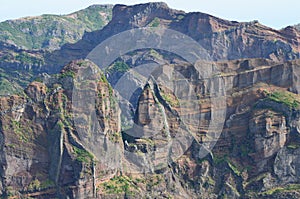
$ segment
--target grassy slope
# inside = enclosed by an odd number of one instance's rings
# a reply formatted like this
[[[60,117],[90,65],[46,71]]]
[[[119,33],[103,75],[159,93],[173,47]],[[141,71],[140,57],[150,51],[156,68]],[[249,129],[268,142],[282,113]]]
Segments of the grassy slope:
[[[81,39],[85,31],[90,32],[104,27],[108,23],[111,18],[112,12],[112,6],[93,5],[87,8],[68,15],[44,15],[36,17],[30,17],[14,20],[10,20],[0,23],[0,41],[8,42],[27,49],[38,49],[43,48],[52,50],[57,49],[66,43],[73,43]]]

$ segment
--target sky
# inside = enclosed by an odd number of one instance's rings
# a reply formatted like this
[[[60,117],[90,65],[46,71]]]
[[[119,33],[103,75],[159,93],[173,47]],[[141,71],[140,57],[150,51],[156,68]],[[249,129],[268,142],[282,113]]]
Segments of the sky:
[[[239,21],[250,21],[257,20],[261,23],[276,29],[280,29],[289,25],[294,25],[300,23],[300,0],[253,0],[249,1],[237,0],[172,0],[163,0],[172,8],[183,10],[187,12],[196,11],[207,13],[225,19]],[[125,4],[129,5],[148,2],[155,2],[155,0],[102,0],[25,0],[0,0],[0,21],[29,16],[35,16],[43,14],[67,14],[87,7],[93,4]]]

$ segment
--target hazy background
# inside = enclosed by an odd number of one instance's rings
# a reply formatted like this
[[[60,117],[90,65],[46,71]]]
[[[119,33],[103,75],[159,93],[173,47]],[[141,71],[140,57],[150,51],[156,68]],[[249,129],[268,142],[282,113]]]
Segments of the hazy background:
[[[188,12],[193,11],[198,11],[206,13],[229,20],[246,21],[258,20],[263,24],[278,29],[295,24],[300,23],[300,0],[253,0],[249,1],[235,0],[189,0],[165,0],[165,2],[172,8],[180,9]],[[93,4],[118,4],[118,3],[131,5],[134,4],[148,2],[156,2],[152,0],[112,0],[110,1],[90,0],[17,0],[0,0],[0,21],[28,16],[34,16],[44,14],[67,14],[87,7]]]

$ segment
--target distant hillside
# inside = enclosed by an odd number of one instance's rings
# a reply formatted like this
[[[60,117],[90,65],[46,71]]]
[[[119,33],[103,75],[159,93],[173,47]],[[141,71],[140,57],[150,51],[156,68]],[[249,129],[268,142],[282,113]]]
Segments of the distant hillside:
[[[111,19],[113,5],[94,5],[85,9],[66,15],[45,15],[34,17],[28,17],[15,20],[10,20],[0,23],[0,41],[6,42],[26,49],[40,49],[42,48],[52,50],[60,48],[64,43],[74,43],[82,38],[85,31],[89,32],[103,28]]]
[[[295,25],[294,27],[300,31],[300,24]]]

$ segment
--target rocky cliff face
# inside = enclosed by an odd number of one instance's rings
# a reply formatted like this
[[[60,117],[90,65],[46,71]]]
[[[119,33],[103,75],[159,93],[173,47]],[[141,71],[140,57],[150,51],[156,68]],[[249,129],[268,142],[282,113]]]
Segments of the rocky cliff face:
[[[197,91],[198,97],[192,101],[200,106],[185,105],[183,99],[179,98],[167,87],[155,81],[150,81],[142,88],[134,116],[134,120],[138,127],[121,131],[120,126],[122,122],[111,88],[102,73],[97,71],[97,66],[90,62],[82,60],[73,62],[64,67],[60,74],[44,79],[44,83],[33,82],[25,90],[26,95],[1,98],[1,152],[2,195],[13,197],[35,197],[40,198],[56,196],[62,198],[67,197],[82,198],[91,197],[112,198],[121,197],[134,198],[138,195],[161,198],[165,197],[182,198],[216,198],[220,197],[247,198],[283,198],[288,196],[296,198],[300,179],[296,168],[299,143],[299,96],[290,92],[298,82],[292,79],[293,69],[300,67],[297,60],[282,65],[266,60],[238,60],[225,63],[221,61],[215,64],[222,72],[215,77],[232,86],[226,92],[226,112],[224,128],[212,151],[202,157],[203,147],[213,142],[214,133],[207,126],[214,111],[223,107],[212,107],[207,90]],[[171,67],[183,74],[193,82],[191,90],[196,90],[202,80],[192,75],[193,66],[183,67],[182,63]],[[158,76],[173,74],[172,70],[164,70],[154,73]],[[186,148],[188,142],[184,133],[192,134],[193,139]],[[245,61],[251,65],[255,63],[254,69],[245,68]],[[90,96],[96,96],[94,102],[89,102]],[[202,119],[195,125],[198,113]],[[262,73],[263,79],[256,79]],[[283,75],[278,79],[278,72]]]
[[[113,19],[101,30],[88,33],[77,44],[66,44],[61,49],[51,53],[23,50],[4,44],[0,56],[9,55],[1,66],[5,72],[24,71],[28,65],[37,73],[30,73],[34,79],[23,91],[0,97],[0,197],[7,198],[134,198],[140,197],[154,198],[299,198],[300,176],[299,169],[300,125],[299,68],[298,31],[291,27],[278,31],[268,28],[256,22],[242,23],[223,20],[203,13],[186,13],[168,8],[165,3],[151,3],[132,6],[116,5],[113,10]],[[101,71],[98,66],[88,60],[82,59],[75,61],[71,60],[85,57],[93,48],[106,39],[123,31],[141,27],[163,27],[179,31],[196,40],[210,56],[208,60],[192,63],[177,54],[159,49],[139,49],[122,54]],[[34,58],[43,60],[35,65],[30,64]],[[13,69],[7,70],[5,64],[10,62]],[[54,74],[35,74],[46,70]],[[159,65],[153,68],[151,64]]]
[[[4,197],[38,197],[42,198],[56,195],[60,197],[71,195],[74,197],[93,197],[94,191],[96,184],[95,171],[102,166],[94,159],[94,155],[78,140],[72,117],[73,113],[72,108],[72,92],[73,84],[72,75],[76,75],[77,71],[84,70],[95,66],[91,63],[82,60],[71,63],[65,67],[62,73],[48,80],[46,84],[38,82],[31,83],[25,90],[26,97],[16,96],[5,97],[1,99],[1,178],[1,195]],[[97,101],[96,105],[100,124],[106,129],[106,133],[107,139],[113,139],[115,143],[121,142],[118,135],[120,131],[118,123],[119,117],[117,106],[113,106],[105,99],[104,95],[113,97],[110,88],[105,78],[91,86],[95,90],[90,90],[90,92],[97,95]],[[89,122],[88,113],[82,113],[82,129]],[[59,191],[56,187],[66,187],[70,187],[68,189]],[[111,174],[104,173],[100,173],[104,177]]]

